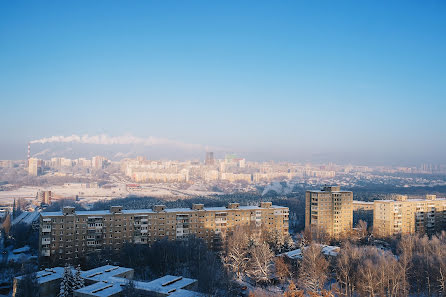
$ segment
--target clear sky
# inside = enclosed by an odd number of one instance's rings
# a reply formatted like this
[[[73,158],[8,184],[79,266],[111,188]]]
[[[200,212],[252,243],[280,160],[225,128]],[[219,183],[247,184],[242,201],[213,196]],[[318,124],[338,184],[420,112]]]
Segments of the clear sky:
[[[324,156],[333,160],[395,163],[446,162],[446,1],[146,1],[6,1],[0,1],[0,159],[25,158],[27,141],[49,136],[78,134],[147,137],[152,136],[186,143],[199,144],[275,159],[296,160],[313,156]]]

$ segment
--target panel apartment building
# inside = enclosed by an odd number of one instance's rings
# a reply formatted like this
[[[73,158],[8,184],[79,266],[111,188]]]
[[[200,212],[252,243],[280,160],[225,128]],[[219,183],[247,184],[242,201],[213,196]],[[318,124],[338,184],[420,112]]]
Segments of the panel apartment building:
[[[322,190],[316,191],[306,191],[306,204],[305,227],[312,231],[323,232],[332,237],[338,237],[343,233],[351,230],[353,221],[353,193],[350,191],[341,191],[340,186],[325,186]]]
[[[172,240],[185,238],[190,235],[203,239],[211,248],[217,247],[227,230],[236,226],[259,226],[269,229],[275,229],[288,234],[288,226],[289,208],[274,205],[270,202],[261,202],[259,206],[241,206],[237,203],[229,203],[227,207],[215,207],[205,208],[203,204],[193,204],[192,208],[183,208],[167,209],[162,205],[156,205],[152,209],[130,210],[124,210],[119,206],[112,206],[110,210],[94,211],[77,211],[72,207],[64,207],[62,211],[56,212],[42,212],[40,218],[40,228],[39,249],[41,257],[49,259],[70,261],[84,256],[90,252],[99,251],[105,249],[119,250],[126,242],[133,243],[150,244],[161,239],[167,239]]]
[[[437,198],[436,195],[426,195],[426,199],[407,199],[407,195],[396,195],[395,200],[375,200],[374,205],[373,218],[374,232],[375,236],[382,237],[386,237],[398,234],[405,234],[418,233],[433,234],[442,230],[446,229],[446,198]]]

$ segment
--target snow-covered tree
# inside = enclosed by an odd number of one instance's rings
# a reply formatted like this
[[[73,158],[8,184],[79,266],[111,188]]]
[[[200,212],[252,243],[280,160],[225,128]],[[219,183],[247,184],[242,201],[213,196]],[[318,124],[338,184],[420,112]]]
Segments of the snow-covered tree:
[[[74,279],[71,266],[66,266],[64,269],[62,280],[60,285],[60,289],[58,297],[67,297],[72,296],[73,292],[73,283]]]
[[[84,282],[84,278],[81,275],[81,270],[79,264],[76,268],[76,271],[74,275],[73,288],[73,290],[76,290],[84,287],[85,286]]]
[[[227,242],[226,251],[222,259],[224,263],[228,270],[234,273],[237,279],[242,279],[249,259],[248,254],[248,249],[249,241],[248,237],[243,229],[239,227],[239,229],[234,230],[232,234],[228,237]]]
[[[323,257],[321,245],[312,244],[302,251],[302,259],[301,264],[299,270],[299,281],[301,288],[305,289],[309,293],[318,293],[323,287],[327,279],[328,275],[328,268],[329,262]]]
[[[274,265],[273,261],[274,255],[270,249],[268,243],[262,243],[262,244],[250,247],[250,260],[248,264],[247,275],[257,282],[268,282],[271,278],[273,273]]]

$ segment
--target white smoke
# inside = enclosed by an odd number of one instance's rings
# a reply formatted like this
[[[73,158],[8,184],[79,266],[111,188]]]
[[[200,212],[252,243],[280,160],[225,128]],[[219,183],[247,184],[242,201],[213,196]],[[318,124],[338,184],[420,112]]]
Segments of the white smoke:
[[[137,144],[147,146],[165,145],[172,146],[185,149],[198,150],[204,150],[205,146],[198,144],[191,144],[164,138],[149,137],[147,138],[136,137],[131,135],[117,136],[109,136],[105,134],[90,136],[87,134],[81,136],[74,134],[70,136],[54,136],[33,140],[29,143],[34,144],[57,143],[71,143],[94,144],[107,145],[122,144],[120,145]]]
[[[50,152],[50,149],[44,149],[44,150],[37,153],[33,154],[33,157],[37,157],[43,155],[44,155],[49,152]]]

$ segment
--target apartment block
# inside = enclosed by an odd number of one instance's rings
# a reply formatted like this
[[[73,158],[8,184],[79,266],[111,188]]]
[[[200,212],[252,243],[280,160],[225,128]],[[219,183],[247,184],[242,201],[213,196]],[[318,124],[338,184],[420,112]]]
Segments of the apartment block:
[[[37,176],[41,174],[42,172],[42,160],[34,158],[30,158],[28,161],[28,174],[32,176]]]
[[[350,191],[341,191],[339,186],[325,186],[322,190],[316,191],[306,191],[306,205],[305,226],[313,231],[323,232],[333,237],[337,237],[343,233],[351,230],[353,221],[353,193]]]
[[[218,248],[227,231],[236,226],[256,226],[288,233],[288,222],[289,212],[288,208],[274,205],[270,202],[261,202],[259,206],[241,206],[237,203],[231,203],[226,207],[215,207],[205,208],[203,204],[193,204],[192,208],[182,208],[168,209],[163,205],[156,205],[152,209],[130,210],[124,210],[119,206],[112,206],[110,210],[94,211],[77,211],[72,207],[64,207],[62,212],[42,212],[40,218],[40,240],[39,244],[40,256],[48,259],[69,261],[84,256],[90,252],[99,251],[106,249],[118,250],[126,243],[150,244],[161,239],[175,240],[194,236],[202,239],[212,248]]]
[[[36,199],[42,203],[43,204],[50,205],[51,203],[52,196],[52,192],[50,191],[38,191],[36,195]]]
[[[426,199],[410,199],[405,195],[396,195],[394,200],[374,200],[374,207],[373,222],[375,236],[382,237],[386,237],[398,234],[407,234],[416,233],[433,234],[442,230],[446,229],[446,198],[437,198],[436,195],[426,195]]]

